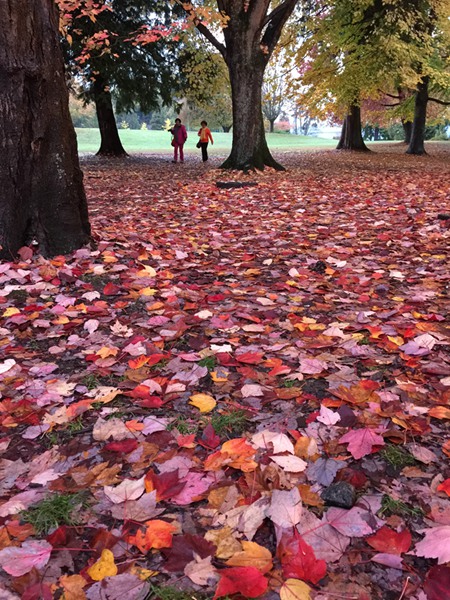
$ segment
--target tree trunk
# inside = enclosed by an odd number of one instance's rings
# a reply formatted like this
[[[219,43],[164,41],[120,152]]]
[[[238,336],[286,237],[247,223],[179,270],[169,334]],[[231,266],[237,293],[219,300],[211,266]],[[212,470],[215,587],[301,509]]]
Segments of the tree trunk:
[[[377,125],[374,129],[374,141],[379,141],[380,139],[380,130],[378,126]]]
[[[342,128],[341,135],[337,148],[339,150],[369,151],[363,140],[362,133],[361,113],[359,105],[354,104],[350,107],[350,111],[345,118]]]
[[[404,121],[402,118],[402,125],[404,133],[404,143],[409,145],[411,140],[412,128],[412,122],[410,121]]]
[[[115,157],[127,156],[127,154],[121,142],[119,135],[113,108],[111,95],[106,82],[99,78],[94,82],[93,89],[93,94],[95,103],[98,122],[101,138],[101,146],[96,155]]]
[[[426,154],[424,146],[424,142],[427,106],[429,97],[428,94],[428,85],[429,79],[427,76],[422,79],[417,88],[415,98],[415,104],[414,117],[412,125],[411,138],[406,154],[421,155]]]
[[[256,169],[263,170],[266,165],[280,171],[285,169],[273,159],[266,142],[262,109],[262,86],[265,62],[259,47],[246,55],[242,49],[249,45],[237,38],[232,46],[236,49],[228,62],[232,92],[232,98],[234,122],[231,154],[220,167],[226,169],[236,169],[247,171]]]
[[[40,252],[48,256],[70,252],[88,242],[90,234],[86,200],[77,153],[76,138],[68,107],[68,96],[58,32],[58,15],[53,0],[41,0],[31,3],[27,0],[1,1],[0,8],[0,257],[12,260],[21,246],[32,241],[38,242]]]
[[[274,133],[274,127],[275,119],[269,119],[269,131],[270,133]]]

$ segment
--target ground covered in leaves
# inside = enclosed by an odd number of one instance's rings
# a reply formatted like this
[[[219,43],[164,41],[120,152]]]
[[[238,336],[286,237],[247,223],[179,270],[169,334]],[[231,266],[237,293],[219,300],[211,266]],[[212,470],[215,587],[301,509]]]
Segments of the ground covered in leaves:
[[[449,151],[434,145],[430,157],[406,157],[401,147],[378,147],[376,153],[360,155],[325,152],[277,157],[290,168],[286,173],[231,174],[194,162],[174,166],[162,158],[138,157],[115,163],[86,159],[83,165],[97,247],[46,260],[22,248],[20,261],[0,264],[0,391],[1,447],[0,520],[0,598],[15,599],[115,600],[229,598],[387,600],[444,600],[450,598],[450,444],[446,437],[450,408],[449,302],[450,180]],[[251,188],[220,189],[216,181],[256,182]]]

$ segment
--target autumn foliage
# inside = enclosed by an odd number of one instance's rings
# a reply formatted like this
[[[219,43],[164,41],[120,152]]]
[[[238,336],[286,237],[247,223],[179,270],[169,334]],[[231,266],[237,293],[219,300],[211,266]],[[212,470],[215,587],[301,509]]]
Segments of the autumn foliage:
[[[188,162],[177,170],[157,157],[130,159],[122,165],[86,160],[84,168],[97,246],[47,260],[22,247],[19,260],[0,265],[0,347],[1,498],[0,503],[0,596],[5,598],[87,600],[122,598],[141,600],[161,587],[174,586],[192,596],[306,600],[332,598],[409,598],[439,600],[448,599],[450,550],[448,445],[445,428],[449,418],[450,376],[448,313],[449,170],[447,153],[436,148],[433,156],[411,164],[397,152],[349,159],[328,152],[285,157],[289,172],[260,174],[254,187],[226,190],[215,186],[220,172]]]

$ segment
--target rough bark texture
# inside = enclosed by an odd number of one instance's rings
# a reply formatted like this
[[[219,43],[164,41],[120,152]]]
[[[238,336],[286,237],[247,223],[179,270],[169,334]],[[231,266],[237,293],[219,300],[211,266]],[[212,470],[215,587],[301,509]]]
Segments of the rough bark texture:
[[[412,122],[410,121],[406,121],[402,120],[402,124],[404,135],[404,143],[409,145],[410,141],[411,141],[412,127]]]
[[[127,155],[121,142],[114,113],[111,95],[109,91],[106,83],[101,80],[97,80],[94,84],[93,89],[94,100],[96,108],[96,112],[101,138],[101,146],[96,155],[118,157]]]
[[[343,124],[340,139],[336,149],[341,150],[369,151],[363,140],[360,107],[354,104],[350,108],[349,112],[346,117]]]
[[[10,260],[14,258],[18,249],[26,243],[37,240],[41,254],[52,255],[67,253],[89,241],[90,235],[87,206],[77,154],[76,139],[68,108],[68,95],[58,34],[58,17],[53,0],[0,0],[0,257]]]
[[[221,167],[248,171],[254,169],[263,170],[266,165],[279,170],[285,170],[272,157],[266,141],[263,121],[261,92],[265,63],[259,47],[247,53],[239,51],[244,47],[245,32],[239,32],[243,39],[239,38],[234,45],[236,49],[228,63],[232,92],[233,114],[234,115],[232,149],[230,155]]]
[[[415,99],[415,108],[410,141],[406,154],[421,155],[426,154],[424,144],[427,106],[429,98],[428,91],[428,77],[424,77],[417,87]]]

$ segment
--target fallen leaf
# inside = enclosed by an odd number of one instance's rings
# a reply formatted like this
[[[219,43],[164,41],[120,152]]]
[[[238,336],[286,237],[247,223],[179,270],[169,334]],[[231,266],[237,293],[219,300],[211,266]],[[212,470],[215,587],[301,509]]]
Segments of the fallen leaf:
[[[109,577],[117,575],[118,571],[117,567],[114,561],[114,556],[110,549],[104,549],[101,554],[99,560],[94,563],[87,571],[88,575],[95,581],[102,581],[105,577]]]
[[[424,534],[424,538],[415,545],[415,549],[410,554],[427,558],[437,558],[439,565],[450,562],[450,526],[440,526],[420,531]]]
[[[214,409],[217,403],[212,397],[207,394],[200,393],[190,396],[190,402],[188,403],[199,409],[201,413],[207,413]]]
[[[0,550],[0,566],[9,574],[15,577],[19,577],[30,572],[33,568],[40,569],[44,567],[48,562],[53,548],[46,540],[28,540],[23,543],[21,547],[16,547],[12,546]]]
[[[254,567],[232,567],[219,571],[220,579],[213,599],[238,593],[247,598],[256,598],[265,593],[268,587],[268,581],[259,570]]]
[[[293,579],[291,578],[286,580],[283,584],[280,589],[280,600],[310,600],[311,596],[310,594],[311,588],[304,582],[298,579]]]

